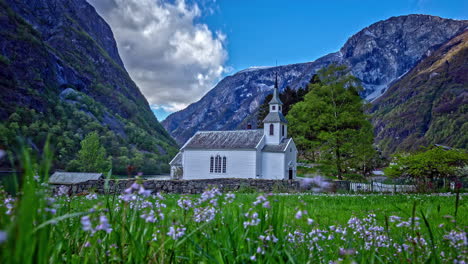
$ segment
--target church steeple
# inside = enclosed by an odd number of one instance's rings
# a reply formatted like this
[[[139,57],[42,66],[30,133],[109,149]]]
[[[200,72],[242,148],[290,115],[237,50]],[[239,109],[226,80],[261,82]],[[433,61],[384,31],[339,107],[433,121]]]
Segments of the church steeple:
[[[278,76],[276,72],[275,80],[275,84],[272,98],[269,103],[269,113],[263,121],[264,125],[264,134],[266,137],[266,144],[280,144],[283,139],[287,137],[287,121],[282,113],[282,107],[283,103],[281,101],[279,97],[278,82]]]
[[[278,76],[276,72],[275,83],[273,94],[273,96],[270,102],[269,101],[270,107],[272,104],[281,105],[283,104],[280,99],[279,97],[278,84]]]

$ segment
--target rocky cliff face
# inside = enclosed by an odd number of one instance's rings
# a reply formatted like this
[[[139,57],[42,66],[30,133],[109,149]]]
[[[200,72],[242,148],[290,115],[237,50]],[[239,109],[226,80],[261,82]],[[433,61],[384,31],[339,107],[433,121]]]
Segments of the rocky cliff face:
[[[464,149],[468,149],[468,114],[466,110],[468,103],[468,30],[443,45],[423,60],[407,74],[392,85],[385,94],[373,102],[372,112],[376,135],[376,139],[385,154],[401,151],[413,150],[422,145],[440,144]]]
[[[80,139],[89,131],[99,131],[108,142],[108,151],[114,156],[132,157],[127,151],[119,150],[120,146],[134,153],[141,151],[153,154],[161,159],[158,163],[169,159],[176,150],[176,143],[168,134],[154,116],[146,100],[128,74],[119,56],[113,33],[107,24],[85,0],[0,0],[0,119],[14,134],[17,126],[24,127],[23,134],[37,127],[36,120],[47,118],[50,122],[46,127],[40,123],[38,130],[42,133],[54,132],[49,128],[56,126],[58,146],[63,146],[65,162],[73,158]],[[20,115],[12,118],[14,112]],[[8,144],[0,141],[0,145]]]
[[[280,89],[290,86],[295,89],[305,86],[316,72],[323,67],[333,63],[348,65],[354,75],[361,79],[364,87],[363,97],[370,101],[374,100],[383,94],[389,85],[411,69],[425,56],[463,30],[468,26],[468,21],[460,21],[425,15],[410,15],[406,16],[394,17],[387,20],[378,22],[362,30],[350,38],[338,52],[327,55],[313,62],[283,66],[265,69],[255,69],[245,70],[225,78],[217,86],[198,102],[191,105],[186,109],[173,114],[163,121],[163,125],[179,143],[183,143],[198,130],[212,130],[242,128],[248,123],[256,124],[256,116],[257,108],[263,99],[273,88],[274,72],[278,71],[280,82]]]

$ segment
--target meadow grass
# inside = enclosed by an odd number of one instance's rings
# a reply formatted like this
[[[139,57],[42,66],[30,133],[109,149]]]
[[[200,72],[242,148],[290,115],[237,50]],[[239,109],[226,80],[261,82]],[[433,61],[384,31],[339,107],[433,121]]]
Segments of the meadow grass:
[[[209,189],[200,195],[180,195],[151,193],[136,182],[122,194],[89,194],[81,196],[68,196],[65,186],[53,195],[44,181],[35,176],[35,171],[48,175],[47,161],[39,166],[25,166],[21,190],[15,198],[1,191],[0,222],[0,263],[254,263],[447,263],[462,263],[466,261],[467,249],[466,229],[467,223],[467,195],[391,195],[269,194],[221,193],[216,189]],[[23,164],[33,164],[25,152]]]

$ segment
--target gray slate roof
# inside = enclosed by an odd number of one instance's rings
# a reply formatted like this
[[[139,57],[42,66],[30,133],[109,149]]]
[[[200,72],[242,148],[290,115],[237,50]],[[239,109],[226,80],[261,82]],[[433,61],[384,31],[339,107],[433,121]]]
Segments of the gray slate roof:
[[[264,123],[269,122],[277,122],[288,123],[286,119],[282,113],[280,112],[270,112],[265,118],[263,121]]]
[[[180,151],[170,162],[169,164],[172,166],[182,166],[182,154]]]
[[[91,173],[71,172],[55,172],[49,179],[49,183],[52,184],[75,184],[85,182],[91,180],[98,180],[103,178],[103,174],[101,173]]]
[[[286,151],[285,149],[287,145],[290,140],[290,138],[286,138],[288,139],[283,139],[281,143],[277,145],[265,145],[263,149],[262,148],[262,152],[278,152],[282,153]]]
[[[233,131],[200,131],[195,134],[186,144],[183,148],[186,149],[253,149],[257,146],[261,139],[263,135],[263,130],[235,130]]]

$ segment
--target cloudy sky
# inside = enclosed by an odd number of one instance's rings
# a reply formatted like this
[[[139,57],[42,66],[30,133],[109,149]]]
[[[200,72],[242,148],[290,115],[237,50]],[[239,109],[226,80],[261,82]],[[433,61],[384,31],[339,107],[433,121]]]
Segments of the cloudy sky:
[[[428,14],[457,19],[467,19],[468,0],[400,0],[386,1],[364,0],[343,0],[323,1],[301,0],[292,1],[280,0],[88,0],[110,25],[116,38],[120,54],[128,71],[148,100],[159,120],[164,119],[168,113],[180,110],[199,99],[223,77],[248,67],[273,65],[277,59],[280,65],[314,60],[328,53],[337,51],[352,34],[373,23],[394,16],[416,13]]]

